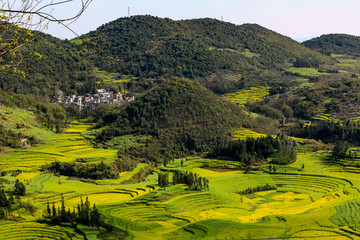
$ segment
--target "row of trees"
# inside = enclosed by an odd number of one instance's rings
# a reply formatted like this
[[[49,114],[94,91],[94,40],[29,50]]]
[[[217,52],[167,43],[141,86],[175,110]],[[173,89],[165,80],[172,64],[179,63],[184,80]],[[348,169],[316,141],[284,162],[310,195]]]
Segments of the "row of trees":
[[[307,68],[316,67],[320,64],[319,63],[316,58],[312,58],[309,57],[305,58],[297,58],[294,63],[293,62],[294,67],[303,68]]]
[[[239,194],[243,195],[252,194],[257,192],[273,190],[276,190],[277,188],[276,186],[272,186],[267,183],[266,185],[261,186],[261,185],[256,187],[250,188],[248,188],[242,191],[238,192]]]
[[[187,185],[190,188],[192,188],[196,190],[209,190],[209,181],[208,179],[204,177],[200,177],[199,175],[195,173],[195,174],[190,171],[183,172],[178,170],[177,170],[173,172],[173,185],[182,183]]]
[[[179,170],[175,170],[173,173],[173,183],[174,185],[179,184],[186,184],[189,188],[197,190],[209,190],[209,181],[206,177],[201,177],[195,173],[195,174],[190,171],[183,172]],[[158,185],[161,187],[166,187],[169,183],[169,173],[160,173],[162,172],[158,173]]]
[[[309,138],[323,141],[325,143],[334,143],[338,141],[346,141],[358,145],[360,144],[360,122],[354,122],[349,120],[342,123],[330,121],[322,121],[311,124],[310,126],[294,128],[290,130],[290,134],[294,136],[305,138]]]
[[[47,171],[55,174],[68,176],[73,177],[87,178],[94,179],[114,179],[118,178],[120,172],[128,171],[132,171],[137,166],[136,162],[130,159],[117,159],[116,161],[110,164],[107,164],[102,161],[101,163],[97,164],[85,164],[74,162],[66,162],[68,163],[56,161],[48,165],[42,166],[42,171]]]
[[[100,213],[94,204],[92,208],[90,207],[90,203],[87,196],[84,203],[82,197],[75,211],[75,207],[72,212],[69,207],[67,211],[66,209],[63,196],[61,196],[61,207],[56,208],[55,204],[54,202],[51,208],[48,200],[47,203],[47,218],[50,218],[53,222],[57,223],[62,222],[79,223],[89,226],[94,227],[98,227],[102,226],[101,214]]]
[[[242,162],[247,165],[253,164],[257,162],[262,162],[267,160],[267,158],[272,157],[272,162],[280,164],[287,164],[291,162],[296,160],[296,155],[298,146],[297,142],[292,140],[284,134],[280,134],[275,138],[271,136],[256,138],[248,138],[244,140],[231,141],[223,142],[215,147],[209,154],[209,157],[225,157],[234,160]]]

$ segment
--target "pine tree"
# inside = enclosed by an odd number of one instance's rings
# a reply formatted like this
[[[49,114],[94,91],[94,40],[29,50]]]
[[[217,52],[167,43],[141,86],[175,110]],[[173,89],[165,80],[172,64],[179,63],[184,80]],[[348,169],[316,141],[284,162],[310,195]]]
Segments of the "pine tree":
[[[96,205],[94,204],[92,209],[91,212],[91,224],[89,224],[93,227],[99,227],[100,225],[100,214],[97,208],[96,209]]]
[[[88,197],[86,197],[84,209],[84,223],[87,225],[91,224],[90,223],[90,203],[88,199]]]
[[[52,209],[52,216],[55,217],[56,217],[57,214],[55,205],[53,202]]]
[[[49,201],[47,198],[47,209],[48,217],[52,216],[51,215],[51,211],[49,203]]]
[[[17,179],[15,183],[14,190],[14,194],[20,196],[24,196],[26,192],[26,188],[24,184]]]
[[[68,210],[66,214],[66,221],[67,221],[71,223],[73,223],[73,220],[70,208],[68,208]]]
[[[1,189],[0,194],[0,207],[6,207],[8,205],[6,195],[4,189]]]
[[[63,195],[61,195],[61,215],[62,219],[66,221],[66,210],[65,206],[64,199]]]

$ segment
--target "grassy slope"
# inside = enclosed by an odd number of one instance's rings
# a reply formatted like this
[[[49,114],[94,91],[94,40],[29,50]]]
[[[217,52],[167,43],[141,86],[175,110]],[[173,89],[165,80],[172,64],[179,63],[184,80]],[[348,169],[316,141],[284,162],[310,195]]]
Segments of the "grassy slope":
[[[74,124],[68,129],[67,129],[65,134],[59,135],[43,129],[37,123],[33,114],[28,111],[17,109],[4,109],[3,113],[6,120],[3,124],[9,128],[12,129],[16,123],[25,125],[25,129],[18,129],[19,132],[24,131],[31,136],[33,135],[42,140],[44,144],[28,149],[10,149],[2,154],[2,160],[0,164],[1,169],[8,171],[12,171],[18,169],[28,171],[38,171],[42,165],[56,161],[69,162],[74,161],[78,158],[83,158],[90,162],[97,163],[102,161],[106,162],[110,162],[114,160],[117,151],[115,150],[94,149],[80,134],[83,131],[92,126],[86,123],[78,123]],[[16,164],[13,163],[15,159]]]

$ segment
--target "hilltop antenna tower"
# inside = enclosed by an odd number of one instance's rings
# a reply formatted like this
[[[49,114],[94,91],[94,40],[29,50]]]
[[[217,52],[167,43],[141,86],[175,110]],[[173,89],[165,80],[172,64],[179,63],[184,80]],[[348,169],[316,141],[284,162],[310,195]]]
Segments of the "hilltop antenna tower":
[[[221,16],[221,21],[223,21],[223,16]]]
[[[130,12],[130,7],[128,7],[128,17],[129,19],[131,15]]]

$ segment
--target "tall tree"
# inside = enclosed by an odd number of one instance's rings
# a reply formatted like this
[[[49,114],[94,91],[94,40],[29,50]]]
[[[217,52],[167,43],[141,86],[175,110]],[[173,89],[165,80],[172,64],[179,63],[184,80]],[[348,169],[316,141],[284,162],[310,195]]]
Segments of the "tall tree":
[[[26,192],[26,188],[24,184],[17,179],[15,183],[14,190],[14,194],[20,196],[24,196]]]

